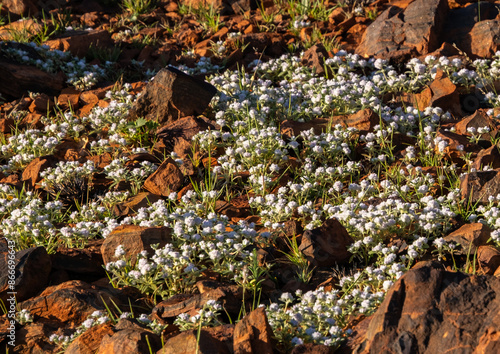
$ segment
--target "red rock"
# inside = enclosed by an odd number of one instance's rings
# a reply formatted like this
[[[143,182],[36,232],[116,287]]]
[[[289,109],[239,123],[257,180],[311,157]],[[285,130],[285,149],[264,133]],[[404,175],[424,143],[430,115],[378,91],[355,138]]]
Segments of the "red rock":
[[[471,167],[479,171],[484,169],[484,167],[488,166],[493,169],[497,169],[500,168],[500,153],[496,145],[494,145],[489,148],[481,150],[478,154]]]
[[[457,133],[465,135],[472,135],[466,130],[469,128],[475,128],[476,130],[479,128],[486,127],[490,128],[490,132],[481,135],[481,139],[488,140],[496,136],[497,132],[496,126],[492,119],[487,115],[484,109],[479,109],[474,113],[466,117],[461,120],[455,125]]]
[[[465,255],[470,252],[471,255],[473,255],[478,247],[486,244],[490,236],[492,230],[487,226],[481,223],[469,223],[464,225],[457,230],[443,238],[448,242],[453,242],[458,243],[463,247],[458,251]]]
[[[160,195],[166,197],[172,192],[178,191],[182,187],[184,179],[184,176],[174,161],[170,157],[161,164],[155,172],[148,177],[144,183],[143,187],[150,192],[154,194]]]
[[[353,239],[349,235],[347,231],[341,223],[336,219],[327,219],[321,227],[311,230],[306,230],[303,234],[299,249],[306,257],[310,263],[316,266],[331,266],[337,263],[341,263],[347,261],[351,254],[347,250],[348,246],[353,243]]]
[[[108,322],[103,324],[97,325],[92,327],[76,338],[65,350],[65,354],[94,354],[99,348],[104,336],[112,336],[114,333],[112,329],[112,325]]]
[[[494,55],[500,48],[500,20],[496,19],[492,20],[481,21],[475,24],[469,34],[470,38],[470,54],[480,57],[490,57]]]
[[[467,203],[472,203],[468,205],[473,205],[477,203],[487,204],[489,196],[497,196],[500,192],[500,173],[494,170],[492,171],[478,171],[469,173],[461,177],[461,182],[460,186],[461,194],[461,198]]]
[[[416,0],[409,4],[404,11],[395,6],[391,6],[380,15],[376,19],[366,30],[362,38],[361,44],[356,48],[356,53],[365,57],[372,56],[388,58],[404,57],[404,58],[417,54],[421,54],[435,50],[441,45],[439,38],[441,31],[444,26],[448,9],[448,2],[445,0]]]
[[[48,287],[38,296],[20,303],[19,308],[29,310],[33,317],[38,317],[61,324],[72,326],[76,326],[82,323],[91,314],[97,310],[105,310],[101,297],[109,305],[112,299],[116,304],[120,304],[117,298],[113,296],[107,291],[105,291],[81,281],[72,280],[55,286]]]
[[[24,301],[34,296],[46,287],[48,283],[49,275],[51,271],[51,260],[44,247],[37,247],[19,251],[15,253],[14,263],[15,275],[14,288],[17,293],[16,296],[17,301]],[[5,304],[8,296],[8,292],[13,290],[9,285],[9,255],[5,252],[0,255],[0,298]]]
[[[117,246],[122,245],[126,253],[126,258],[135,263],[137,254],[144,250],[148,251],[149,255],[153,255],[153,251],[150,245],[158,244],[161,248],[167,243],[171,241],[171,230],[166,227],[143,227],[135,225],[120,225],[111,232],[106,238],[101,247],[101,252],[104,264],[121,259],[114,256]]]
[[[75,248],[59,247],[56,252],[57,253],[51,255],[52,268],[58,270],[62,270],[86,276],[96,276],[105,277],[106,275],[103,266],[104,265],[100,250],[104,241],[102,238],[97,240],[93,240],[87,241],[85,248]]]
[[[29,189],[38,188],[37,183],[41,181],[40,173],[46,169],[50,167],[55,167],[58,161],[55,157],[51,156],[40,157],[36,158],[29,163],[24,170],[22,176],[22,180]]]
[[[393,353],[397,352],[418,353],[439,353],[455,351],[458,346],[465,352],[476,352],[478,345],[482,348],[499,348],[498,336],[494,334],[500,319],[498,308],[500,304],[500,280],[490,276],[472,276],[457,272],[448,272],[443,269],[443,265],[437,262],[420,262],[396,282],[388,292],[382,304],[370,320],[364,339],[360,344],[353,348],[353,352],[374,353]]]
[[[214,86],[206,82],[194,78],[172,67],[163,69],[155,76],[154,80],[147,85],[142,94],[136,102],[130,113],[129,119],[133,119],[137,117],[144,117],[147,119],[156,121],[162,124],[168,124],[183,117],[202,114],[217,91]]]
[[[478,260],[480,270],[485,274],[493,275],[500,266],[500,252],[497,248],[490,246],[479,246],[477,253],[477,262]]]
[[[23,33],[27,35],[33,36],[42,30],[42,25],[32,19],[23,19],[8,24],[4,26],[0,27],[0,40],[4,41],[8,41],[15,40],[12,33],[16,33],[18,32]],[[4,2],[1,3],[4,5]],[[2,10],[4,9],[2,6]]]
[[[188,354],[192,353],[207,354],[229,354],[230,352],[228,348],[222,343],[213,337],[207,329],[201,329],[198,340],[198,330],[191,330],[185,331],[167,340],[162,348],[156,354]]]
[[[188,295],[184,294],[176,295],[157,304],[152,312],[155,318],[164,322],[171,322],[179,315],[185,313],[191,316],[196,315],[209,300],[214,300],[219,302],[228,313],[237,316],[241,308],[242,294],[241,288],[234,285],[226,285],[216,282],[212,282],[216,284],[215,287],[204,289],[202,288],[201,294]],[[196,286],[202,287],[199,281]]]
[[[317,75],[324,76],[326,72],[324,62],[328,58],[328,54],[326,50],[322,44],[317,44],[308,49],[302,56],[302,64],[308,66],[314,70]],[[329,71],[329,77],[331,74]]]
[[[29,15],[34,16],[38,14],[39,10],[37,4],[40,5],[34,0],[2,0],[2,10],[11,13],[15,15]]]
[[[70,109],[75,109],[79,108],[79,105],[80,91],[77,90],[73,88],[66,88],[61,91],[61,93],[57,99],[57,103],[60,108],[64,110],[65,109],[72,108]]]
[[[9,60],[5,60],[0,54],[0,77],[3,77],[0,81],[0,93],[8,97],[19,97],[27,94],[28,91],[35,92],[40,92],[52,95],[58,94],[64,86],[65,79],[63,75],[47,73],[33,66],[17,64]]]
[[[146,208],[162,198],[158,195],[147,192],[142,192],[128,199],[125,202],[115,205],[113,211],[116,217],[120,216],[129,215],[137,212],[141,208]]]
[[[107,47],[113,45],[110,33],[106,30],[94,30],[90,31],[82,30],[73,30],[71,31],[67,31],[58,38],[49,40],[44,43],[50,47],[50,48],[65,51],[69,51],[74,55],[82,57],[86,55],[91,46]]]
[[[294,347],[290,354],[332,354],[335,352],[334,348],[330,346],[321,345],[317,345],[310,343],[299,345],[295,347]]]
[[[235,354],[251,353],[268,354],[266,353],[272,354],[275,346],[273,332],[268,322],[264,307],[260,307],[250,313],[237,323],[234,329],[233,342],[233,349]]]
[[[118,331],[112,335],[106,334],[103,338],[98,350],[96,354],[110,354],[121,353],[140,354],[154,352],[158,351],[161,347],[161,341],[160,337],[151,331],[137,328],[128,328]]]

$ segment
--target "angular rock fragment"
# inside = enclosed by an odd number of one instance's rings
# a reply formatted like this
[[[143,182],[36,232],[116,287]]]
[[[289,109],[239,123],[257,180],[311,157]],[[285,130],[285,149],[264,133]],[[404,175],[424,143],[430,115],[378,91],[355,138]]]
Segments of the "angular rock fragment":
[[[335,218],[326,220],[324,224],[320,227],[312,230],[308,230],[304,232],[301,243],[299,247],[300,251],[305,255],[309,262],[315,266],[330,266],[347,261],[351,254],[347,250],[348,246],[354,242],[343,225]]]
[[[9,278],[11,266],[9,264],[9,255],[6,251],[0,255],[0,299],[6,303],[6,298],[9,297],[8,292],[15,291],[17,301],[24,301],[34,296],[44,289],[48,283],[49,275],[51,271],[51,260],[44,247],[37,247],[19,251],[15,253],[14,262],[15,277],[13,287],[9,283]]]
[[[89,329],[75,339],[65,350],[65,354],[94,354],[98,350],[103,339],[105,335],[112,336],[114,333],[112,329],[112,325],[108,322],[100,325],[94,326]]]
[[[468,254],[469,252],[472,256],[476,252],[477,248],[486,244],[490,236],[492,230],[488,226],[481,223],[467,223],[461,227],[457,230],[451,233],[443,238],[448,242],[452,242],[460,244],[462,246],[459,252],[463,254]]]
[[[161,347],[161,338],[153,332],[140,327],[141,326],[130,326],[127,328],[120,329],[120,323],[114,328],[119,330],[112,335],[108,334],[105,334],[99,347],[98,354],[119,353],[142,354],[142,353],[157,352]]]
[[[496,197],[500,192],[500,173],[497,169],[491,171],[478,171],[469,173],[461,177],[460,192],[461,190],[461,198],[465,200],[466,203],[472,203],[468,205],[473,205],[479,202],[485,204],[489,202],[489,196]]]
[[[438,48],[441,44],[439,37],[441,31],[444,26],[448,9],[448,2],[445,0],[416,0],[409,5],[404,11],[395,6],[391,6],[375,19],[375,20],[366,30],[363,36],[362,41],[356,49],[356,53],[365,57],[372,56],[387,58],[392,58],[401,57],[405,58],[411,55],[428,53]]]
[[[134,264],[136,260],[136,257],[141,251],[146,250],[150,256],[154,254],[151,245],[158,244],[161,248],[167,243],[171,241],[171,230],[166,227],[143,227],[135,225],[120,225],[111,232],[106,238],[101,247],[101,252],[104,264],[120,259],[122,257],[115,257],[115,251],[119,245],[123,246],[126,258]]]
[[[150,192],[157,195],[168,197],[170,193],[178,191],[182,187],[184,179],[184,176],[172,158],[168,158],[161,164],[155,172],[148,177],[144,183],[143,187]]]
[[[200,331],[198,340],[198,330],[191,330],[185,331],[167,340],[162,348],[156,354],[167,354],[194,353],[196,352],[200,354],[230,354],[229,348],[212,336],[208,330],[204,328]]]
[[[52,39],[45,42],[52,50],[68,51],[77,56],[82,57],[86,55],[90,47],[109,47],[113,45],[110,33],[106,30],[94,30],[90,31],[84,30],[72,30],[66,32],[58,38]]]
[[[139,117],[145,117],[146,119],[155,121],[163,125],[171,123],[183,117],[190,116],[199,115],[203,113],[217,91],[213,85],[190,76],[172,67],[161,69],[153,80],[147,85],[131,110],[130,109],[129,119],[135,119]]]
[[[236,325],[234,329],[233,342],[233,349],[235,354],[251,353],[268,354],[273,353],[274,345],[274,335],[272,329],[269,325],[264,307],[260,307],[251,312],[240,321]]]
[[[500,318],[500,279],[490,276],[473,276],[457,272],[445,271],[443,265],[437,262],[420,262],[396,282],[375,314],[362,322],[369,322],[366,334],[357,346],[351,349],[356,353],[434,353],[453,352],[459,346],[461,351],[466,352],[486,353],[498,351],[500,347],[500,337],[496,335]],[[492,351],[483,351],[485,347]]]
[[[62,324],[76,326],[80,324],[95,311],[105,309],[102,299],[109,305],[113,300],[115,304],[120,304],[120,300],[108,292],[97,287],[81,281],[73,280],[54,286],[48,287],[38,296],[20,303],[19,308],[29,310],[31,315]]]

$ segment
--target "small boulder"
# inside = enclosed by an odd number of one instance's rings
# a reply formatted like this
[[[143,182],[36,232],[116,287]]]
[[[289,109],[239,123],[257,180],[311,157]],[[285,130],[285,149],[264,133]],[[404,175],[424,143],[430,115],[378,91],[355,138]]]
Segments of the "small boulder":
[[[179,190],[182,186],[184,181],[184,176],[180,169],[172,158],[167,158],[158,168],[155,172],[148,177],[144,183],[143,187],[151,193],[165,197],[168,197],[171,192],[175,192]]]
[[[146,119],[156,121],[162,125],[171,123],[183,117],[198,115],[202,114],[208,106],[212,98],[217,92],[216,88],[212,85],[208,83],[195,78],[172,67],[168,67],[161,70],[149,84],[144,89],[142,93],[130,111],[129,119],[135,119],[138,117],[145,117]]]
[[[274,339],[274,335],[271,327],[268,322],[265,310],[263,307],[259,307],[250,313],[237,323],[234,329],[233,342],[233,349],[235,354],[251,353],[268,354],[272,354],[275,346]]]
[[[104,264],[121,259],[115,256],[115,252],[118,246],[122,245],[124,249],[126,258],[131,260],[134,265],[138,254],[144,250],[148,251],[149,255],[153,255],[153,251],[150,245],[158,244],[161,248],[167,243],[171,241],[171,229],[166,227],[143,227],[135,225],[120,225],[111,232],[106,238],[101,247],[101,253]]]
[[[337,219],[334,218],[326,220],[321,227],[311,230],[304,231],[299,249],[307,258],[310,263],[315,266],[330,266],[347,261],[351,255],[346,248],[354,242],[343,225]]]

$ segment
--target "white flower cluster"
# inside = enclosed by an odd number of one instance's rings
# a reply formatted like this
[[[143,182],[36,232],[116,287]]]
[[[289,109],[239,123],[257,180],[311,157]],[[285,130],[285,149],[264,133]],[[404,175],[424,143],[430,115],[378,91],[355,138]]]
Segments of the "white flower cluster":
[[[87,64],[84,58],[80,59],[72,56],[69,52],[65,52],[58,50],[50,50],[47,45],[38,46],[36,43],[31,42],[26,44],[36,51],[41,58],[32,58],[28,52],[22,49],[10,48],[3,48],[2,50],[11,57],[24,63],[35,66],[44,71],[54,73],[61,70],[66,74],[68,83],[74,86],[78,89],[88,89],[97,83],[100,78],[105,76],[106,72],[105,69],[101,68],[97,65],[91,65]]]

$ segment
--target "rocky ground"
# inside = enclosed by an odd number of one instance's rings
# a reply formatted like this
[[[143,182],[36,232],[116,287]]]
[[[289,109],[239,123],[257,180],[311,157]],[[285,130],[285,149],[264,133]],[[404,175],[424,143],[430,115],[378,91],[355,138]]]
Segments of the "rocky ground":
[[[6,353],[424,353],[499,353],[500,260],[500,153],[498,148],[500,123],[500,2],[449,0],[250,1],[58,0],[44,2],[3,0],[0,14],[0,231],[4,237],[0,243],[0,345]]]

